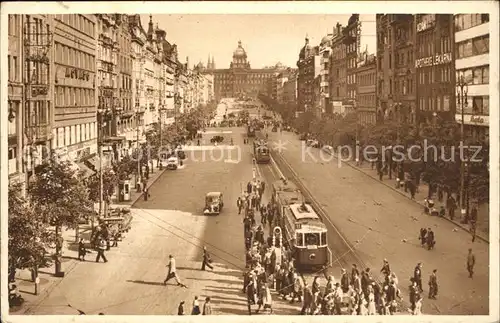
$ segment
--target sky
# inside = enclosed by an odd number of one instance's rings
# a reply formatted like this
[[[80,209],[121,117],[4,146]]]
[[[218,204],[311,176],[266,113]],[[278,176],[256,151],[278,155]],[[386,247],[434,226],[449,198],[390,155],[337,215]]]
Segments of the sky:
[[[188,56],[190,67],[201,62],[206,65],[209,54],[215,58],[216,68],[229,68],[233,52],[237,47],[239,39],[246,52],[252,68],[260,68],[266,66],[272,66],[279,62],[290,67],[296,67],[299,51],[304,45],[306,35],[310,38],[310,45],[318,45],[325,34],[332,33],[337,21],[346,26],[350,15],[345,14],[335,15],[301,14],[273,14],[255,15],[233,14],[229,15],[213,14],[204,15],[200,14],[185,15],[175,14],[153,14],[153,24],[166,31],[168,42],[177,44],[180,61],[185,62]],[[368,46],[369,53],[376,53],[376,41],[375,14],[360,14],[362,25],[361,50]],[[146,33],[148,28],[149,15],[141,14],[141,22]]]

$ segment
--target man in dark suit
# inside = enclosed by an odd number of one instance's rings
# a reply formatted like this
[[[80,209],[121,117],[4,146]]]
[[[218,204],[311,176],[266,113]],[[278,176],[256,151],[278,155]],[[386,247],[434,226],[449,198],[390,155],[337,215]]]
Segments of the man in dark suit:
[[[207,267],[213,270],[213,266],[211,264],[212,261],[210,255],[206,249],[206,247],[203,247],[203,259],[202,263],[201,270],[206,270],[206,266]]]

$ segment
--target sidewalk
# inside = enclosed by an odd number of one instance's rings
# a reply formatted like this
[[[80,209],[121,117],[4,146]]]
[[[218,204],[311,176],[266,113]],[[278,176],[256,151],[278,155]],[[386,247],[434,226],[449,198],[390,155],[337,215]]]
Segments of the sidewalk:
[[[397,188],[396,179],[397,175],[393,173],[392,175],[392,179],[389,179],[388,175],[384,175],[383,180],[379,180],[376,170],[371,168],[371,164],[368,162],[364,162],[357,166],[354,161],[343,161],[343,163],[361,172],[387,187],[410,199],[411,199],[410,192],[405,192],[404,187]],[[476,237],[486,242],[489,242],[489,210],[488,205],[481,205],[478,209],[478,217],[477,222]],[[421,205],[423,210],[424,205],[424,201],[427,197],[428,188],[422,184],[418,187],[413,201]],[[467,224],[462,224],[460,221],[460,209],[455,210],[455,219],[448,218],[448,211],[443,218],[451,222],[465,231],[470,232],[470,226]],[[435,208],[439,210],[442,205],[446,208],[446,202],[444,198],[441,202],[436,198],[434,198]],[[334,158],[338,158],[335,154]]]
[[[21,307],[17,307],[10,309],[10,314],[14,314],[18,315],[29,314],[30,308],[39,304],[61,283],[64,278],[59,278],[54,276],[55,270],[55,265],[53,264],[49,267],[39,269],[39,280],[38,295],[35,295],[35,286],[31,279],[31,273],[28,269],[21,270],[17,270],[16,275],[16,283],[21,294],[26,301]],[[78,244],[75,238],[75,229],[62,229],[62,236],[64,240],[62,255],[62,266],[61,270],[67,275],[72,272],[79,263],[78,258]],[[142,192],[137,193],[135,187],[131,192],[131,201],[111,204],[114,206],[133,206],[138,199],[142,197]],[[91,224],[81,224],[79,227],[79,236],[88,242],[91,234]],[[155,169],[155,172],[150,174],[147,187],[149,187],[162,175],[165,170]],[[88,251],[87,259],[91,259],[96,253],[92,250]]]

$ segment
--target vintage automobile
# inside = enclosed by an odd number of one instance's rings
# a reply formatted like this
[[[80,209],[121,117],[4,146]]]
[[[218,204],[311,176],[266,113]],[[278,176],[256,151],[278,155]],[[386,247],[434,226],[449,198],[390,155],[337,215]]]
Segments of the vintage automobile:
[[[223,201],[223,194],[220,192],[210,192],[206,194],[205,201],[205,205],[204,214],[207,215],[216,215],[220,214],[224,204]]]
[[[167,159],[166,168],[170,170],[176,170],[179,166],[179,158],[175,156],[172,156]]]
[[[320,145],[318,141],[318,140],[313,139],[309,139],[306,141],[306,145],[314,148],[319,148],[320,146]]]

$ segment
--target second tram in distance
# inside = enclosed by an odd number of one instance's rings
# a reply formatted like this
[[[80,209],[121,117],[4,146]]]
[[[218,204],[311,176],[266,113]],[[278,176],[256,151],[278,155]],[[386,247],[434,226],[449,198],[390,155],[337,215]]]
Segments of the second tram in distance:
[[[253,143],[253,151],[255,159],[257,163],[269,163],[270,161],[270,153],[268,145],[266,140],[260,139],[259,140],[255,140]]]

